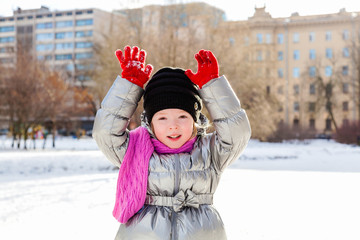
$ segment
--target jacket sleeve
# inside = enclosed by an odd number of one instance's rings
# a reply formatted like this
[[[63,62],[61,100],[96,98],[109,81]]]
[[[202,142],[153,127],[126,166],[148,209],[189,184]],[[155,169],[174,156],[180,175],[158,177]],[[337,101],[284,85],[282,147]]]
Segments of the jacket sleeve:
[[[210,151],[211,158],[218,172],[222,172],[229,164],[238,159],[240,155],[247,145],[251,135],[251,130],[249,121],[245,111],[241,106],[240,102],[224,75],[222,77],[212,80],[199,90],[200,95],[212,119],[216,131],[210,135],[210,139],[208,143],[208,147]]]
[[[128,142],[128,132],[127,127],[130,119],[137,107],[139,101],[143,93],[143,89],[140,87],[118,76],[102,102],[100,108],[97,112],[94,123],[93,132],[93,136],[99,148],[112,163],[117,166],[120,167],[122,161],[125,154]]]

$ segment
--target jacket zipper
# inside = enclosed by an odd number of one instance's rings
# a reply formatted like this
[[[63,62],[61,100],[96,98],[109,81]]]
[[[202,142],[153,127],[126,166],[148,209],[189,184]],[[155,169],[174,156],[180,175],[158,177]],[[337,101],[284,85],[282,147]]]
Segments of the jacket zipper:
[[[179,174],[180,168],[180,158],[179,154],[175,154],[175,179],[174,192],[174,196],[179,192],[180,178],[180,172]],[[171,223],[172,228],[171,235],[171,239],[173,240],[177,240],[178,238],[177,219],[177,213],[172,208]]]

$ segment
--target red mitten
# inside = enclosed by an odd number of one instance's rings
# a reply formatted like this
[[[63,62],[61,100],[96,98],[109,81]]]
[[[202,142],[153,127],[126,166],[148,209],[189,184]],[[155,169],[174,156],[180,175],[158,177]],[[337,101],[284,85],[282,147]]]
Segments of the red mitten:
[[[149,64],[144,67],[145,63],[146,54],[145,50],[141,50],[139,54],[139,48],[135,46],[131,49],[130,45],[124,48],[124,53],[119,49],[115,51],[115,55],[116,55],[120,63],[121,69],[122,67],[122,72],[121,76],[131,82],[143,88],[144,84],[149,80],[151,73],[153,69],[153,66]]]
[[[195,57],[198,63],[198,72],[195,74],[189,69],[185,71],[185,74],[189,77],[192,82],[198,85],[201,90],[202,86],[211,80],[219,77],[219,68],[217,60],[211,51],[203,50],[203,49],[198,52],[200,53],[195,54]]]

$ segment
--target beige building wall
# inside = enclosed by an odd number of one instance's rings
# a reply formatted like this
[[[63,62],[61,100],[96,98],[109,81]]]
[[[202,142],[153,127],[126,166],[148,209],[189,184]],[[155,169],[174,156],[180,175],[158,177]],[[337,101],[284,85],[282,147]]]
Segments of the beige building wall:
[[[359,13],[352,13],[341,10],[337,13],[332,14],[308,16],[299,16],[296,12],[288,18],[273,18],[264,8],[255,8],[255,14],[246,21],[230,22],[224,22],[222,28],[226,29],[225,37],[230,37],[235,39],[237,51],[243,52],[250,51],[248,59],[258,68],[257,75],[253,76],[263,78],[268,91],[275,93],[282,106],[280,110],[280,120],[294,127],[298,126],[304,129],[311,129],[317,133],[325,133],[329,134],[334,132],[334,124],[329,125],[329,115],[325,110],[324,104],[320,107],[316,94],[319,89],[315,89],[315,94],[310,93],[311,85],[315,83],[315,77],[309,77],[309,67],[315,67],[326,82],[331,78],[336,80],[336,85],[334,89],[335,103],[334,109],[336,121],[339,127],[346,121],[358,120],[358,112],[355,102],[355,92],[353,88],[356,73],[351,56],[343,56],[344,49],[348,50],[350,55],[352,41],[359,41],[360,23]],[[325,67],[332,67],[332,76],[325,76]],[[343,91],[343,83],[347,84],[348,91]],[[310,58],[310,52],[315,53],[315,59]],[[315,103],[315,111],[309,106]],[[347,75],[342,74],[347,71]]]

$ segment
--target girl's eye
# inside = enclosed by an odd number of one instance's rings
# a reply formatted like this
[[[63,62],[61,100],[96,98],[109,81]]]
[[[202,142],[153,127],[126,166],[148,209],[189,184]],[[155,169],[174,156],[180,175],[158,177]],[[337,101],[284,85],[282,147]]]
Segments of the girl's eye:
[[[186,115],[181,115],[179,118],[185,119],[188,118]]]
[[[165,117],[162,117],[158,118],[158,120],[166,120],[166,118]]]

